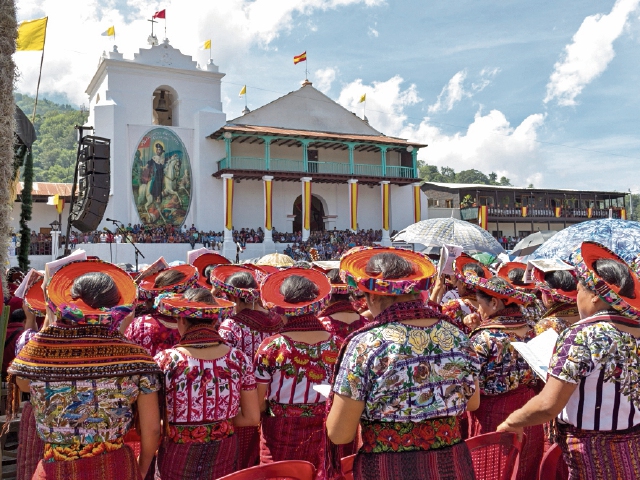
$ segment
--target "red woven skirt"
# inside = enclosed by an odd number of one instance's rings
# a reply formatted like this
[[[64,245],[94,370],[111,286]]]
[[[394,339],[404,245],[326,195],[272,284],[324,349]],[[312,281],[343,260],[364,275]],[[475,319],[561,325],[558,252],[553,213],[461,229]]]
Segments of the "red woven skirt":
[[[475,480],[475,476],[471,456],[465,443],[461,442],[453,446],[434,450],[401,452],[373,453],[358,453],[355,459],[353,467],[353,480],[394,480],[398,479],[409,480]]]
[[[125,445],[117,450],[102,454],[97,456],[70,461],[39,462],[36,470],[33,476],[33,480],[142,480],[138,467],[137,461],[132,450]]]
[[[238,458],[237,471],[258,465],[260,458],[260,429],[257,425],[253,427],[235,427],[235,434],[237,437]]]
[[[37,433],[35,417],[31,403],[25,402],[22,412],[18,436],[19,442],[17,452],[17,465],[16,480],[31,480],[39,462],[43,458],[44,446],[44,442]]]
[[[324,415],[315,415],[307,417],[266,416],[262,419],[260,450],[260,463],[264,464],[286,460],[303,460],[312,463],[316,468],[320,467],[323,456],[322,447],[324,443]]]
[[[612,432],[608,431],[582,431],[569,427],[558,427],[557,442],[562,450],[564,459],[569,469],[569,480],[597,480],[640,479],[640,426],[628,430]]]
[[[480,406],[476,411],[470,413],[470,437],[474,437],[482,434],[495,432],[497,428],[511,413],[520,408],[536,395],[535,389],[527,387],[520,387],[515,390],[499,395],[481,395]],[[520,455],[519,467],[517,480],[536,480],[544,449],[544,430],[542,425],[523,428],[527,437],[526,442]]]
[[[164,440],[158,452],[156,468],[156,479],[169,480],[208,480],[218,478],[236,472],[237,452],[237,439],[235,434],[221,440],[204,443],[176,443],[168,439]]]

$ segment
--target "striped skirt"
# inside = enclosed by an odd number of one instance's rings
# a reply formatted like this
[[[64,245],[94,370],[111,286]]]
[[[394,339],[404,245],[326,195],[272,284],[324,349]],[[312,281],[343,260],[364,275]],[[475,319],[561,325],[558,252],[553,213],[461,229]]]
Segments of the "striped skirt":
[[[164,440],[158,452],[156,468],[156,480],[212,480],[236,472],[237,456],[237,439],[235,434],[221,440],[204,443],[176,443],[168,439]]]
[[[476,411],[470,413],[470,438],[487,433],[495,432],[497,428],[511,413],[520,408],[536,395],[535,389],[527,387],[520,387],[515,390],[499,395],[481,395],[480,406]],[[524,428],[524,432],[527,436],[526,443],[520,455],[519,467],[517,480],[536,480],[544,449],[544,430],[542,425]]]
[[[70,461],[39,462],[36,470],[33,476],[33,480],[142,480],[138,467],[137,461],[131,448],[126,445],[116,450],[96,456]]]
[[[557,441],[563,452],[564,459],[569,469],[569,480],[599,480],[640,479],[640,426],[627,430],[613,432],[603,431],[587,431],[558,425]]]
[[[260,457],[260,463],[264,464],[286,460],[303,460],[312,463],[316,468],[320,467],[324,455],[321,448],[324,444],[325,437],[324,422],[324,415],[316,415],[308,417],[263,416],[261,428]]]
[[[25,402],[22,412],[18,436],[19,442],[17,452],[17,464],[16,480],[31,480],[39,462],[43,458],[44,448],[44,442],[37,433],[35,418],[32,406],[29,402]]]
[[[475,480],[474,470],[470,453],[465,443],[461,442],[453,446],[434,450],[402,452],[374,453],[358,453],[354,460],[353,471],[353,480],[420,480],[424,479],[435,480]]]

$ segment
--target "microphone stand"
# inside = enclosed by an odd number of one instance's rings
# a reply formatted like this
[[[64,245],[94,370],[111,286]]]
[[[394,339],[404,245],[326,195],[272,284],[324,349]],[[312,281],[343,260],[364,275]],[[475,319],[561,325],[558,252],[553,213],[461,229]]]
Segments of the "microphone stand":
[[[144,259],[145,257],[135,244],[135,243],[130,240],[124,227],[124,223],[113,220],[111,221],[116,227],[117,231],[121,233],[125,241],[125,243],[129,243],[133,246],[135,255],[135,272],[138,273],[139,271],[138,264],[139,266],[139,255]]]

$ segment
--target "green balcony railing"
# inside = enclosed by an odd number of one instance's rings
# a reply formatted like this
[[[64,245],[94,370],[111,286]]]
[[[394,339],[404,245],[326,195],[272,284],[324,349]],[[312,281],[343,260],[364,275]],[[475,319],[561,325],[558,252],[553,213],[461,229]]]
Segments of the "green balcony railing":
[[[350,175],[350,167],[349,163],[331,162],[309,161],[306,172],[303,160],[295,160],[274,158],[270,158],[268,170],[265,159],[256,157],[243,157],[233,156],[229,158],[223,158],[218,161],[218,170],[248,170],[271,171],[330,174],[346,175]],[[354,164],[354,176],[384,177],[383,170],[381,165],[364,164]],[[390,166],[386,165],[386,177],[397,178],[405,178],[410,179],[415,177],[412,167]]]

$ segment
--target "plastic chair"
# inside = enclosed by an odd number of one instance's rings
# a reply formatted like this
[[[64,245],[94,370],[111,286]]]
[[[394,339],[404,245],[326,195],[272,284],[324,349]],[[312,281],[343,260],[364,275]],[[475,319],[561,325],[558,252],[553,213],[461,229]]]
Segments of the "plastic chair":
[[[314,465],[309,462],[297,460],[287,460],[248,468],[220,478],[217,480],[252,480],[283,479],[283,478],[295,480],[313,480],[316,472]]]
[[[519,441],[515,433],[509,432],[494,432],[481,435],[465,440],[467,446],[470,451],[477,480],[504,480],[515,479],[518,471],[519,458],[524,442]]]
[[[538,474],[538,480],[563,480],[568,479],[568,468],[563,458],[561,449],[558,444],[553,444],[543,457]]]
[[[353,480],[353,467],[356,454],[351,455],[341,459],[341,465],[342,473],[344,477],[344,480]]]

